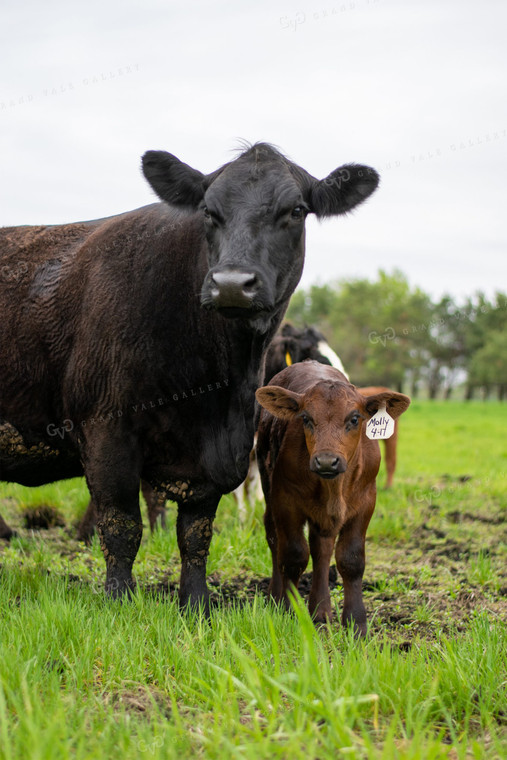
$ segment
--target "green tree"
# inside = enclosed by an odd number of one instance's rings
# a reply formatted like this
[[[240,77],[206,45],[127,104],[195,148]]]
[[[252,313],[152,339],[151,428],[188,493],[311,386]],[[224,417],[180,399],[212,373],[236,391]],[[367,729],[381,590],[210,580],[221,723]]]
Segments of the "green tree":
[[[500,395],[507,394],[502,380],[497,373],[494,381],[490,376],[483,348],[492,351],[490,339],[499,340],[495,333],[507,333],[507,294],[496,293],[492,300],[480,291],[460,305],[448,293],[435,302],[422,289],[410,287],[405,275],[397,270],[389,274],[381,270],[374,280],[356,279],[312,287],[295,293],[286,316],[299,325],[312,324],[323,332],[330,344],[340,356],[353,381],[358,385],[381,384],[400,389],[404,386],[413,397],[424,387],[432,399],[442,392],[447,399],[457,383],[467,379],[467,397],[472,398],[475,389],[482,388],[484,392],[495,385]],[[494,343],[502,357],[501,345]]]
[[[507,332],[496,330],[489,334],[484,345],[475,352],[470,361],[470,379],[472,384],[483,388],[487,396],[492,387],[496,387],[499,400],[506,398],[507,388]]]
[[[461,311],[466,323],[466,333],[465,337],[466,349],[466,368],[468,372],[468,385],[466,394],[467,398],[472,398],[475,389],[482,387],[483,391],[487,393],[485,383],[480,380],[484,373],[477,374],[477,363],[474,359],[475,355],[486,346],[491,335],[497,332],[507,332],[507,295],[499,292],[490,301],[483,293],[479,292],[466,301]]]
[[[316,325],[326,336],[333,348],[337,351],[354,382],[361,385],[382,384],[401,389],[408,371],[415,375],[419,366],[428,359],[428,338],[432,314],[430,297],[419,289],[411,289],[405,276],[399,271],[389,274],[380,270],[375,281],[360,279],[339,282],[333,287],[329,285],[312,287],[302,295],[298,293],[294,296],[287,316],[300,324],[304,323]]]

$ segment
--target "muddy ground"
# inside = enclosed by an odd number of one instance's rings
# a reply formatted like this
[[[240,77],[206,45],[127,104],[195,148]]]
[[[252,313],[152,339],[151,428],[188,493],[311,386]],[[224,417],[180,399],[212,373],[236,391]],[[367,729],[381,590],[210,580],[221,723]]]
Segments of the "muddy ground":
[[[408,649],[416,638],[431,640],[443,633],[464,631],[472,617],[486,610],[492,619],[507,621],[507,528],[503,512],[455,511],[442,512],[438,505],[430,504],[418,516],[418,522],[397,539],[369,537],[367,541],[367,564],[363,583],[370,633],[385,635],[402,648]],[[88,581],[72,571],[72,560],[83,553],[83,545],[75,540],[75,526],[67,525],[61,515],[53,512],[50,507],[37,512],[29,512],[17,527],[21,536],[28,538],[38,529],[49,550],[64,558],[69,568],[69,581],[85,585]],[[215,573],[208,578],[213,606],[245,605],[257,595],[267,596],[269,578],[242,574],[232,578],[223,578]],[[161,574],[157,582],[144,586],[150,593],[171,596],[177,593],[174,568],[170,568],[170,573]],[[330,586],[338,614],[341,607],[342,589],[340,578],[334,565],[330,568]],[[304,599],[308,596],[311,580],[311,571],[302,576],[299,590]],[[6,542],[0,543],[0,566]],[[337,617],[332,624],[339,625]]]

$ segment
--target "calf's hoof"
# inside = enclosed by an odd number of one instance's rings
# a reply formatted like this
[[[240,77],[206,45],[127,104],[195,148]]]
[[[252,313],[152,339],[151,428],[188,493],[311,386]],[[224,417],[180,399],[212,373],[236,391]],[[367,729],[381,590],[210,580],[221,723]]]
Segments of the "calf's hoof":
[[[355,639],[361,639],[367,636],[367,624],[364,620],[359,622],[349,618],[350,619],[344,620],[342,618],[342,623],[343,627],[353,629],[353,634]]]
[[[323,611],[318,610],[311,615],[313,622],[316,626],[325,625],[329,625],[331,622],[332,616],[331,612]]]

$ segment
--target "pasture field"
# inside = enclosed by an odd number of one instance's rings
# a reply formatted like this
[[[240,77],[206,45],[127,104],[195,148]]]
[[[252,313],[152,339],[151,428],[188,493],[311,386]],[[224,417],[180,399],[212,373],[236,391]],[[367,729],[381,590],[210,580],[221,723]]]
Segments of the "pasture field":
[[[401,420],[395,487],[389,492],[379,490],[376,510],[369,529],[364,586],[370,633],[365,641],[357,641],[335,621],[316,631],[303,605],[309,577],[304,576],[292,615],[280,612],[265,597],[270,560],[262,523],[262,503],[240,526],[232,496],[224,497],[218,512],[208,568],[214,603],[210,621],[178,610],[176,595],[179,565],[175,531],[175,509],[168,505],[168,530],[146,531],[134,571],[139,588],[131,603],[111,602],[103,596],[104,565],[97,539],[88,549],[75,540],[75,523],[89,499],[82,479],[35,489],[0,485],[0,511],[20,535],[9,544],[0,544],[0,760],[49,760],[95,758],[284,758],[307,760],[331,758],[432,760],[507,757],[507,404],[415,401]],[[23,514],[48,507],[58,511],[60,524],[41,531],[27,528]],[[331,571],[332,597],[339,611],[343,594],[340,582]]]

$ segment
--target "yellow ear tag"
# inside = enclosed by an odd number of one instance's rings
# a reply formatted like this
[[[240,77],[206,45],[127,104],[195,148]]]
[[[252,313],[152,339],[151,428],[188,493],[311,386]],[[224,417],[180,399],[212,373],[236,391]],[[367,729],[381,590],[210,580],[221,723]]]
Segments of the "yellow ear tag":
[[[394,420],[387,412],[385,403],[377,411],[368,421],[366,427],[366,434],[368,438],[378,440],[390,438],[394,432],[395,423]]]
[[[287,366],[291,366],[293,364],[291,356],[289,351],[287,351],[285,357],[286,364]]]

